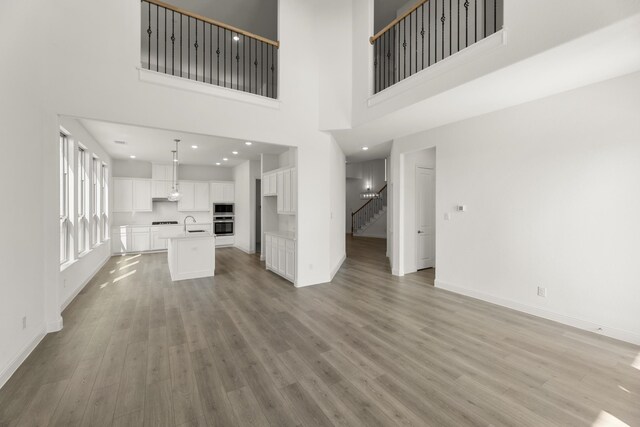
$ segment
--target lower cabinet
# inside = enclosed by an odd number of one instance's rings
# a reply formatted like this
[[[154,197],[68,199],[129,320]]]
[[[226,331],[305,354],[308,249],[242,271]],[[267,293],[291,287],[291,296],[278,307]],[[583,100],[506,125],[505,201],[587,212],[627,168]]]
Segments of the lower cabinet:
[[[275,233],[274,234],[266,233],[265,238],[265,252],[266,268],[280,275],[290,281],[295,283],[296,262],[295,239],[281,236]]]
[[[151,250],[166,250],[168,247],[168,240],[159,238],[160,233],[160,229],[157,227],[153,227],[150,229],[151,241]]]

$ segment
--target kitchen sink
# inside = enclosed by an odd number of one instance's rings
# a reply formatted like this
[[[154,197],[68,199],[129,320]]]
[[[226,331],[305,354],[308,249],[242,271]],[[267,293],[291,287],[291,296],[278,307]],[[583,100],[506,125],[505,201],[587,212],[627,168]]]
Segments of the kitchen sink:
[[[201,229],[199,230],[188,230],[188,233],[202,233],[207,232],[207,230],[203,230]]]

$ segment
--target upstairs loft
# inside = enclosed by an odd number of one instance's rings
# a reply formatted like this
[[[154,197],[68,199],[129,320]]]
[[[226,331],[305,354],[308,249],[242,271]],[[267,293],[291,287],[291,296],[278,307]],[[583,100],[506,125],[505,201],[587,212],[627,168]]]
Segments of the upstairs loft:
[[[280,42],[158,0],[141,0],[141,64],[144,69],[278,100]],[[420,0],[415,4],[407,3],[406,12],[397,11],[399,16],[370,38],[373,62],[372,79],[369,95],[375,94],[461,51],[501,29],[503,25],[503,0]]]

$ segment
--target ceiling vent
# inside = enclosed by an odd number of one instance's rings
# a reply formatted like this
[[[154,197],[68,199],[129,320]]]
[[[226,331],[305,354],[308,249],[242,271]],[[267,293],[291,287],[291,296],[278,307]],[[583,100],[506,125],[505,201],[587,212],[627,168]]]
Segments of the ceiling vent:
[[[117,143],[115,144],[126,145],[126,141],[121,140],[117,140],[113,142]]]

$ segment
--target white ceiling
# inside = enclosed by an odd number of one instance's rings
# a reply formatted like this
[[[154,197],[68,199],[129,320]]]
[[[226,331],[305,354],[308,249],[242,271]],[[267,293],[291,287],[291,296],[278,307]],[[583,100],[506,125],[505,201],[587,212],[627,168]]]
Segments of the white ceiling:
[[[391,139],[414,134],[459,121],[617,77],[640,70],[640,14],[619,23],[574,40],[457,87],[351,129],[331,131],[349,160],[361,155],[361,145],[368,145],[372,154],[380,143],[383,147]]]
[[[273,40],[277,40],[277,20],[278,0],[165,0],[165,2],[180,8],[236,27]]]
[[[79,119],[82,124],[113,159],[130,159],[130,155],[135,155],[137,160],[161,163],[171,162],[172,152],[175,146],[174,139],[180,139],[179,148],[179,159],[181,164],[196,165],[214,165],[218,161],[223,166],[233,167],[247,160],[259,160],[261,153],[270,154],[280,154],[286,151],[289,147],[252,141],[252,146],[245,145],[246,140],[241,140],[189,133],[119,124],[85,119]],[[125,141],[126,145],[118,144],[114,141]],[[193,149],[191,145],[196,145],[198,149]],[[233,155],[232,151],[238,151],[237,155]],[[227,157],[228,161],[222,159]]]

